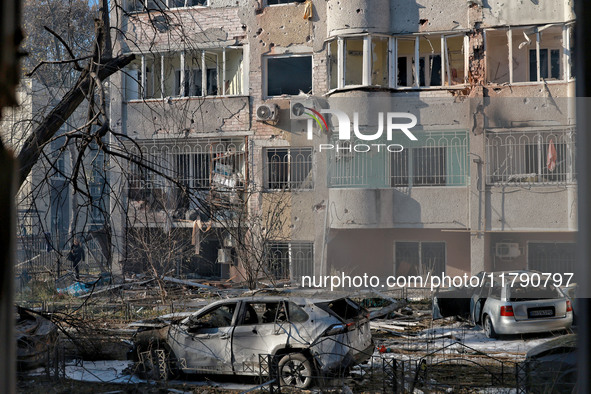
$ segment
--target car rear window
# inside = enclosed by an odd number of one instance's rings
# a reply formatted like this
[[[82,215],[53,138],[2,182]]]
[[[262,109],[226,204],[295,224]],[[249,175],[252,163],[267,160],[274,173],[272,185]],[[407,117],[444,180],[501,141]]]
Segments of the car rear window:
[[[319,303],[317,305],[324,310],[329,313],[338,317],[342,320],[345,321],[359,318],[363,316],[365,310],[361,307],[351,300],[346,298],[342,298],[334,301]]]
[[[520,283],[515,283],[514,285],[507,288],[508,297],[509,301],[524,301],[536,299],[551,299],[562,298],[563,296],[558,289],[551,285],[547,286],[540,286],[536,287],[532,286],[520,286]]]

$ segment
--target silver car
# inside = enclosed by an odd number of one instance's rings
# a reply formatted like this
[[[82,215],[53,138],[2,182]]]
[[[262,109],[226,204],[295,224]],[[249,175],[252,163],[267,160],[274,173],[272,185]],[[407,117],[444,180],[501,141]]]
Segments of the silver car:
[[[434,298],[434,318],[456,315],[462,315],[470,319],[473,324],[481,324],[487,337],[494,338],[501,334],[514,334],[535,333],[569,329],[572,325],[573,315],[571,301],[557,288],[550,283],[539,283],[535,280],[540,274],[534,271],[508,271],[492,273],[492,283],[487,279],[483,287],[455,289],[441,292]],[[491,273],[479,273],[480,277],[490,277]],[[539,285],[535,287],[532,282]]]
[[[172,316],[171,320],[163,319],[135,324],[140,327],[134,338],[134,356],[144,370],[165,378],[176,372],[207,374],[248,375],[256,376],[267,373],[263,359],[270,360],[270,368],[277,372],[282,385],[304,388],[311,386],[314,377],[345,370],[370,358],[374,350],[367,311],[348,298],[329,300],[265,296],[257,297],[236,298],[213,303],[195,313]]]

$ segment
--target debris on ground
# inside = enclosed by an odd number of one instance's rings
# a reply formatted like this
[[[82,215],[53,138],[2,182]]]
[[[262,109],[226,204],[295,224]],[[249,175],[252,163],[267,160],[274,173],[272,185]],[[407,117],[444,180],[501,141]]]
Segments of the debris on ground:
[[[19,370],[29,370],[44,365],[47,361],[47,357],[55,345],[58,337],[58,333],[57,326],[52,322],[46,318],[29,310],[17,306],[17,322],[16,329],[17,351],[17,363]]]

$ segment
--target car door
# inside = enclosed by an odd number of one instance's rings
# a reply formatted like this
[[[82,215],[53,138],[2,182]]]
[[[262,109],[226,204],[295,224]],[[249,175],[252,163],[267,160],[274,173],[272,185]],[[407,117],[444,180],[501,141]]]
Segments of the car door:
[[[471,299],[473,292],[471,289],[464,287],[460,288],[442,289],[437,290],[433,298],[433,319],[439,319],[454,316],[460,316],[468,318],[470,317],[471,309]]]
[[[181,324],[172,326],[169,332],[169,344],[177,358],[183,372],[233,374],[231,352],[231,342],[233,327],[238,311],[237,302],[228,302],[209,309],[187,319]]]
[[[240,316],[233,333],[232,350],[234,358],[234,367],[237,374],[258,374],[259,366],[259,355],[271,354],[277,347],[284,347],[288,340],[285,327],[290,324],[287,321],[286,307],[284,301],[246,301],[242,303]]]

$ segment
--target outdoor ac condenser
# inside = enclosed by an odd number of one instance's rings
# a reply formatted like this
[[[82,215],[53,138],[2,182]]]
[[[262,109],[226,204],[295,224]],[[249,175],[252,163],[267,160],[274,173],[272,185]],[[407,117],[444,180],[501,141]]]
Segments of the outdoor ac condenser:
[[[521,252],[518,243],[511,243],[501,242],[496,244],[495,253],[497,257],[502,258],[515,258],[520,256]]]
[[[261,104],[256,109],[256,121],[273,121],[277,120],[278,112],[278,106],[274,104]]]
[[[218,250],[218,263],[227,264],[232,262],[231,255],[231,249],[229,248],[222,248]]]

